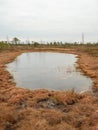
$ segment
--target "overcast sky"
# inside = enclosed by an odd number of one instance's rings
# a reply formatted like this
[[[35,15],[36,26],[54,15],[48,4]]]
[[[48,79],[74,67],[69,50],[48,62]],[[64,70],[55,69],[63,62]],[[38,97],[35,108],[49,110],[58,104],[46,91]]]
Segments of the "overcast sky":
[[[15,36],[21,39],[37,40],[38,41],[42,40],[43,41],[54,41],[52,40],[60,41],[66,41],[70,42],[77,41],[81,42],[81,36],[83,31],[85,37],[85,41],[87,42],[92,41],[90,42],[96,41],[94,42],[98,41],[98,0],[0,0],[0,39],[6,39],[7,35],[10,39]]]

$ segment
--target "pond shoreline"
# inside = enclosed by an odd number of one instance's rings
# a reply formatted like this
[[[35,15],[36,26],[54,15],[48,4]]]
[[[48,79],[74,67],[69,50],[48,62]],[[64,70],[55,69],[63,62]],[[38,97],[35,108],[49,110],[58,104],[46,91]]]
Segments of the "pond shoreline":
[[[94,58],[92,57],[91,57],[88,55],[84,53],[78,52],[76,50],[70,49],[58,49],[60,48],[54,49],[56,48],[49,49],[41,48],[43,49],[35,48],[37,49],[29,50],[30,51],[26,50],[22,51],[21,50],[14,52],[8,52],[10,51],[6,52],[6,51],[2,53],[0,53],[0,57],[3,57],[3,53],[5,56],[3,59],[3,63],[1,58],[0,69],[1,67],[3,71],[7,73],[7,76],[8,74],[10,78],[13,79],[13,78],[10,73],[6,70],[5,71],[5,66],[6,64],[11,62],[18,56],[23,53],[30,52],[39,52],[37,51],[42,52],[40,51],[44,52],[46,51],[49,52],[57,52],[64,53],[73,54],[77,55],[78,60],[77,61],[77,65],[78,63],[77,69],[80,69],[82,72],[83,73],[87,76],[91,78],[92,78],[93,82],[94,82],[94,86],[92,88],[94,92],[97,92],[98,90],[98,83],[97,79],[98,75],[97,77],[96,73],[94,73],[89,63],[89,60],[91,60]],[[9,85],[12,84],[12,85],[15,84],[13,80],[12,81],[11,79],[12,83],[10,81]],[[88,59],[88,62],[87,60],[84,59]],[[7,58],[6,56],[7,54]],[[93,60],[92,62],[94,62]],[[2,78],[1,80],[3,80]]]
[[[74,129],[72,130],[86,129],[97,130],[98,128],[98,123],[97,125],[98,117],[98,98],[96,94],[98,91],[98,72],[96,68],[98,61],[96,57],[93,57],[85,53],[76,51],[77,50],[71,49],[67,49],[53,48],[49,49],[41,48],[43,49],[36,48],[35,49],[29,50],[25,50],[11,51],[13,52],[8,51],[4,51],[0,53],[0,129],[8,129],[6,128],[13,130],[28,130],[33,129],[38,130],[42,129],[43,130],[59,130],[59,128],[66,129]],[[5,68],[7,63],[9,63],[14,60],[17,56],[25,52],[32,52],[36,51],[45,51],[58,52],[74,54],[78,55],[78,59],[77,63],[79,64],[79,68],[87,75],[93,79],[94,83],[93,89],[95,93],[93,95],[88,92],[87,92],[80,94],[74,92],[73,90],[69,91],[50,91],[43,89],[30,91],[29,89],[19,88],[15,87],[15,83],[13,82],[13,78],[10,74]],[[93,63],[95,64],[90,64]],[[29,122],[31,121],[32,123]]]

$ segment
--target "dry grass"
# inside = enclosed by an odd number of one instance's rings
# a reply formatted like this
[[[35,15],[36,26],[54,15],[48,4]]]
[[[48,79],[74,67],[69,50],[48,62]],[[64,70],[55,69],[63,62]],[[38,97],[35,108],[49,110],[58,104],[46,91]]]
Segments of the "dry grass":
[[[68,91],[50,91],[42,89],[43,90],[36,90],[32,91],[25,89],[20,88],[16,88],[14,83],[12,82],[12,78],[6,70],[5,72],[5,63],[12,61],[15,57],[21,53],[23,51],[18,51],[20,52],[4,52],[0,53],[0,130],[97,130],[98,128],[98,98],[97,93],[95,97],[95,93],[92,94],[88,92],[80,94],[76,93],[74,90]],[[79,54],[80,58],[78,61],[80,67],[85,73],[93,78],[94,78],[95,87],[96,93],[98,89],[98,71],[97,67],[98,63],[98,59],[94,53],[98,53],[94,50],[93,57],[92,54],[88,55],[88,51],[86,54],[86,51],[82,49],[82,50],[77,51],[71,50],[72,53]],[[61,50],[57,48],[55,51],[59,51]],[[66,52],[71,52],[67,48]],[[64,52],[64,49],[60,51]],[[50,50],[53,51],[53,49]]]
[[[6,94],[10,94],[9,95],[13,93],[15,98],[9,98],[5,100],[7,101],[2,101],[0,104],[0,130],[42,130],[69,130],[83,130],[97,128],[98,114],[98,98],[93,96],[89,93],[82,94],[78,94],[72,91],[68,92],[59,92],[49,91],[45,90],[29,91],[22,89],[15,89],[17,88],[10,90],[12,91]],[[18,97],[16,93],[18,93]]]

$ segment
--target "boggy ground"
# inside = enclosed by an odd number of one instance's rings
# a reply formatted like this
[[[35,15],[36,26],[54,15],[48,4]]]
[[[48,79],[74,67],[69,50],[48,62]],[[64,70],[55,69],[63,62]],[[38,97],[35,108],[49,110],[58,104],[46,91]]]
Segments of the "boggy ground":
[[[79,55],[79,61],[78,59],[79,66],[84,72],[86,74],[93,78],[94,82],[94,84],[93,89],[94,93],[87,92],[79,94],[75,92],[73,91],[75,90],[67,91],[50,91],[42,89],[43,90],[37,90],[31,91],[27,89],[20,88],[16,88],[14,83],[12,79],[14,78],[5,70],[5,64],[12,61],[17,56],[23,52],[27,52],[22,50],[16,51],[11,51],[13,52],[5,51],[0,53],[0,130],[98,130],[98,94],[97,96],[98,88],[98,58],[87,54],[86,52],[79,51],[72,49],[73,50],[67,49],[52,49],[48,50],[44,49],[38,50],[40,49],[30,50],[32,51],[55,51],[69,53],[74,53]]]

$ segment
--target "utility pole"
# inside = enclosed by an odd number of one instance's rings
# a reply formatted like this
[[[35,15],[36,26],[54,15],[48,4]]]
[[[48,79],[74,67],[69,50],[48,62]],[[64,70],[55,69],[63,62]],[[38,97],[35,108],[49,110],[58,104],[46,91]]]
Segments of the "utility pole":
[[[84,33],[82,33],[82,42],[84,45]]]
[[[9,37],[7,35],[7,44],[9,44]]]

